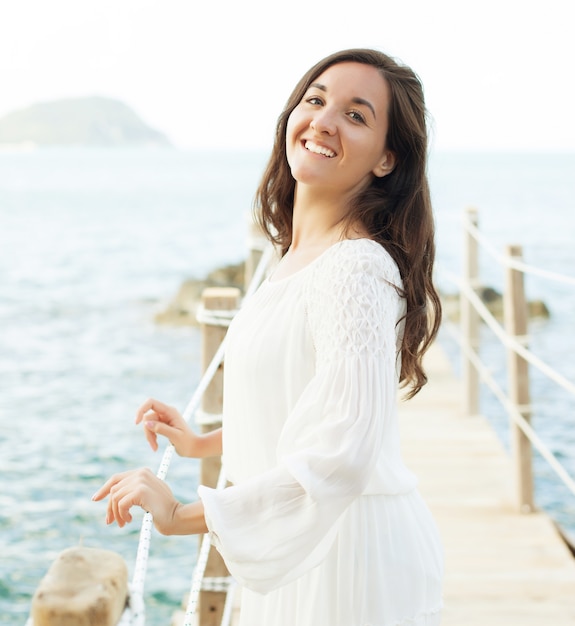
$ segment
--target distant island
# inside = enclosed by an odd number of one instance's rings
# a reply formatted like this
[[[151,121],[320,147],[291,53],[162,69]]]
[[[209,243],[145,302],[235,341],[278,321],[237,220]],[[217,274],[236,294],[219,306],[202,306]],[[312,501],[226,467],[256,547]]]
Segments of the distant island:
[[[25,108],[14,111],[0,118],[0,146],[36,145],[41,146],[55,145],[118,146],[142,145],[149,146],[169,146],[170,142],[164,134],[148,126],[130,107],[118,100],[102,97],[86,97],[65,99],[37,103]]]

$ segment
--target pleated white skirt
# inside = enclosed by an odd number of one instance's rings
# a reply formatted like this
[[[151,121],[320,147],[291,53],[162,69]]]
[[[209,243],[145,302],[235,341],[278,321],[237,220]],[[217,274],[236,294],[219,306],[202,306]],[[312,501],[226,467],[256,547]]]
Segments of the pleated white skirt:
[[[417,489],[406,494],[396,495],[365,495],[355,501],[341,518],[337,537],[326,559],[318,566],[292,583],[264,595],[242,589],[240,626],[439,626],[442,603],[441,588],[443,573],[443,555],[435,522]]]

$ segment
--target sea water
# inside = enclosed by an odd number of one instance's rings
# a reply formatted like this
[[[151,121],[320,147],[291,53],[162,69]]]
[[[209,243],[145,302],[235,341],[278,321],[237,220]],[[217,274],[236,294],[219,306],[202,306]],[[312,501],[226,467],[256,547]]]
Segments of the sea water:
[[[158,326],[152,319],[188,277],[202,278],[210,269],[244,259],[252,197],[265,163],[265,153],[200,153],[163,150],[52,149],[0,155],[0,623],[10,626],[25,624],[32,594],[54,557],[63,549],[76,544],[113,549],[134,565],[141,515],[125,529],[104,526],[105,504],[90,502],[91,495],[112,473],[144,465],[156,470],[161,456],[148,448],[140,428],[132,424],[137,407],[150,395],[183,409],[199,378],[199,333],[195,327]],[[434,154],[429,169],[437,218],[439,266],[457,270],[461,265],[460,216],[467,205],[479,209],[480,228],[499,251],[506,244],[523,244],[526,262],[563,274],[575,275],[575,155]],[[147,625],[166,626],[189,587],[197,550],[196,537],[164,537],[154,532],[146,582]],[[575,316],[575,288],[541,279],[527,278],[528,297],[545,300],[552,317],[532,323],[530,344],[534,351],[571,380],[575,379],[573,327]],[[534,423],[557,457],[575,474],[575,401],[536,372],[532,372]],[[537,457],[537,502],[569,531],[575,531],[575,500]],[[194,500],[198,479],[198,461],[174,458],[167,478],[179,500]],[[482,394],[482,407],[506,444],[507,433],[504,412],[487,392]],[[487,335],[485,351],[496,374],[504,378],[504,355]],[[488,283],[501,290],[503,271],[482,256],[482,271]],[[446,332],[440,338],[458,369],[457,354]],[[438,271],[441,289],[456,290]]]

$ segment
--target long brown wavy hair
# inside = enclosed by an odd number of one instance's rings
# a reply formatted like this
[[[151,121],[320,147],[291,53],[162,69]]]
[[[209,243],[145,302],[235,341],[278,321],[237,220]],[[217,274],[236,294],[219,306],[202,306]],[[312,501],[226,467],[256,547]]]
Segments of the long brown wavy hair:
[[[441,319],[441,304],[432,279],[435,254],[434,222],[427,176],[427,149],[428,137],[423,87],[417,75],[408,67],[379,51],[368,49],[351,49],[334,53],[314,65],[297,84],[278,120],[272,153],[255,197],[254,210],[258,222],[270,240],[285,254],[292,242],[292,222],[295,185],[286,156],[286,129],[289,116],[301,100],[311,84],[329,67],[344,62],[356,62],[376,67],[390,87],[389,121],[386,148],[395,155],[395,166],[391,173],[381,178],[374,176],[369,187],[358,194],[352,202],[346,217],[347,225],[362,225],[372,239],[380,243],[397,263],[403,282],[402,296],[406,298],[407,308],[401,351],[401,384],[410,387],[406,398],[412,398],[428,380],[421,363],[423,356],[438,332]]]

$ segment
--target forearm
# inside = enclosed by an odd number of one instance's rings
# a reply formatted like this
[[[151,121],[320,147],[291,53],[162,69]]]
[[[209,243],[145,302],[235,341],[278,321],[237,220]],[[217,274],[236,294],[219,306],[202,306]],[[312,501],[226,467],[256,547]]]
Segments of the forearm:
[[[185,504],[179,504],[176,508],[173,515],[172,522],[169,531],[164,534],[179,535],[200,534],[207,533],[208,529],[205,521],[204,512],[204,507],[201,501]]]
[[[192,455],[198,458],[203,458],[215,456],[221,456],[222,452],[222,427],[199,436],[198,437],[196,445],[196,454]]]

